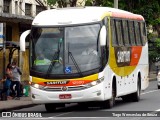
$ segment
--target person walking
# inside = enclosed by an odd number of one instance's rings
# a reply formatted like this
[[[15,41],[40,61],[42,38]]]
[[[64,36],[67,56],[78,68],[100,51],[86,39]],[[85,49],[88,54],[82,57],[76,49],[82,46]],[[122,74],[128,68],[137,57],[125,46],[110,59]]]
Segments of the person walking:
[[[22,73],[20,69],[17,65],[17,63],[18,62],[14,61],[12,63],[12,71],[13,77],[11,85],[11,89],[13,96],[14,94],[15,100],[20,100],[20,75],[22,75]],[[16,85],[15,87],[15,91],[13,88],[14,85]],[[16,94],[15,92],[16,90]]]
[[[10,95],[10,88],[13,75],[12,74],[11,65],[10,62],[7,66],[6,70],[6,74],[4,75],[6,75],[4,80],[2,81],[4,81],[3,88],[1,92],[1,98],[5,98],[3,97],[6,96],[6,99],[12,99],[12,97]]]

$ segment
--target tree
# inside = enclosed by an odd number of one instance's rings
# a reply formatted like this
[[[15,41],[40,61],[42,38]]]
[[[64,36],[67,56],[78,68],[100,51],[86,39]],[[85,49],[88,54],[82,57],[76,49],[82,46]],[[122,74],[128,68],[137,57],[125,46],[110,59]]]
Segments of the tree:
[[[104,6],[113,7],[113,3],[114,5],[113,0],[86,0],[85,5],[86,6]]]
[[[75,7],[77,2],[77,0],[43,0],[50,6],[55,6],[57,3],[58,7],[63,8],[63,7],[67,7],[67,5],[70,5],[70,7]]]
[[[123,0],[122,2],[122,0],[119,2],[123,4],[123,8],[122,9],[135,13],[140,14],[145,18],[147,25],[147,26],[149,25],[153,25],[154,29],[157,31],[158,35],[159,38],[160,36],[160,1],[158,0],[151,0],[153,1],[149,0]]]

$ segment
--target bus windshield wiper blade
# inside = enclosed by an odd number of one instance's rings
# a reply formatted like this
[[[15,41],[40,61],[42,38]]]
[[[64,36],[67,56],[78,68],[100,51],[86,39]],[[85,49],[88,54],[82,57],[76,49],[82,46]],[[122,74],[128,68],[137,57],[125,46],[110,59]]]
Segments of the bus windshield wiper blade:
[[[52,70],[56,62],[55,59],[56,61],[59,57],[61,45],[62,42],[60,42],[62,41],[58,42],[58,49],[54,54],[52,59],[51,64],[50,64],[46,74],[46,78],[47,78],[49,74]]]
[[[59,50],[55,52],[53,56],[52,60],[50,64],[46,74],[46,78],[47,78],[49,74],[52,70],[52,69],[56,62],[55,60],[57,60],[59,56],[60,51]]]
[[[68,55],[72,58],[71,59],[73,62],[75,66],[78,71],[78,72],[82,77],[83,75],[75,59],[70,51],[68,51]]]

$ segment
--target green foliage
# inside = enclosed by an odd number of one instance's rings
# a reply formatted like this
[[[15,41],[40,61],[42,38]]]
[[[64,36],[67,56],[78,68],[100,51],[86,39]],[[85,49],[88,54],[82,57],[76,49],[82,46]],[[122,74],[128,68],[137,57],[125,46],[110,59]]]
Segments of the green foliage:
[[[86,0],[85,5],[86,6],[102,6],[113,7],[113,0]]]
[[[154,62],[152,63],[159,61],[160,61],[160,51],[159,53],[160,49],[160,38],[156,38],[158,39],[155,39],[155,41],[149,44],[149,49],[150,47],[149,52],[149,58],[150,62]]]
[[[52,6],[54,6],[58,0],[45,0],[46,3],[50,6],[54,5]]]
[[[92,0],[88,0],[85,2],[85,6],[92,6],[93,4]]]

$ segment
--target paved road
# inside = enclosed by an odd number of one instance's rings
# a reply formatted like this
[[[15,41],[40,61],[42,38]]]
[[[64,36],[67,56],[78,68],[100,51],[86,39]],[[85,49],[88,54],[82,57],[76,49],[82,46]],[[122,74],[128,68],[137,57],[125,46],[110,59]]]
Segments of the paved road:
[[[40,112],[44,118],[45,117],[46,117],[58,120],[58,119],[73,120],[71,119],[79,120],[84,119],[91,120],[89,119],[99,120],[103,120],[101,119],[108,120],[122,120],[126,119],[133,120],[159,120],[160,118],[160,117],[151,117],[153,116],[160,115],[160,113],[157,112],[160,111],[160,90],[157,89],[157,85],[156,81],[151,81],[149,86],[146,90],[141,93],[141,100],[138,102],[124,102],[120,99],[117,99],[116,104],[112,109],[102,109],[98,107],[89,107],[88,109],[84,110],[79,109],[77,104],[74,104],[68,105],[64,108],[61,108],[57,110],[53,113],[47,113],[44,107],[44,105],[39,105],[32,107],[18,110],[19,112],[23,111],[32,112]],[[147,117],[148,118],[140,117],[138,116],[146,115]],[[120,116],[125,116],[128,115],[128,117],[122,117]],[[134,115],[137,117],[132,117]],[[115,117],[118,116],[120,117]]]

